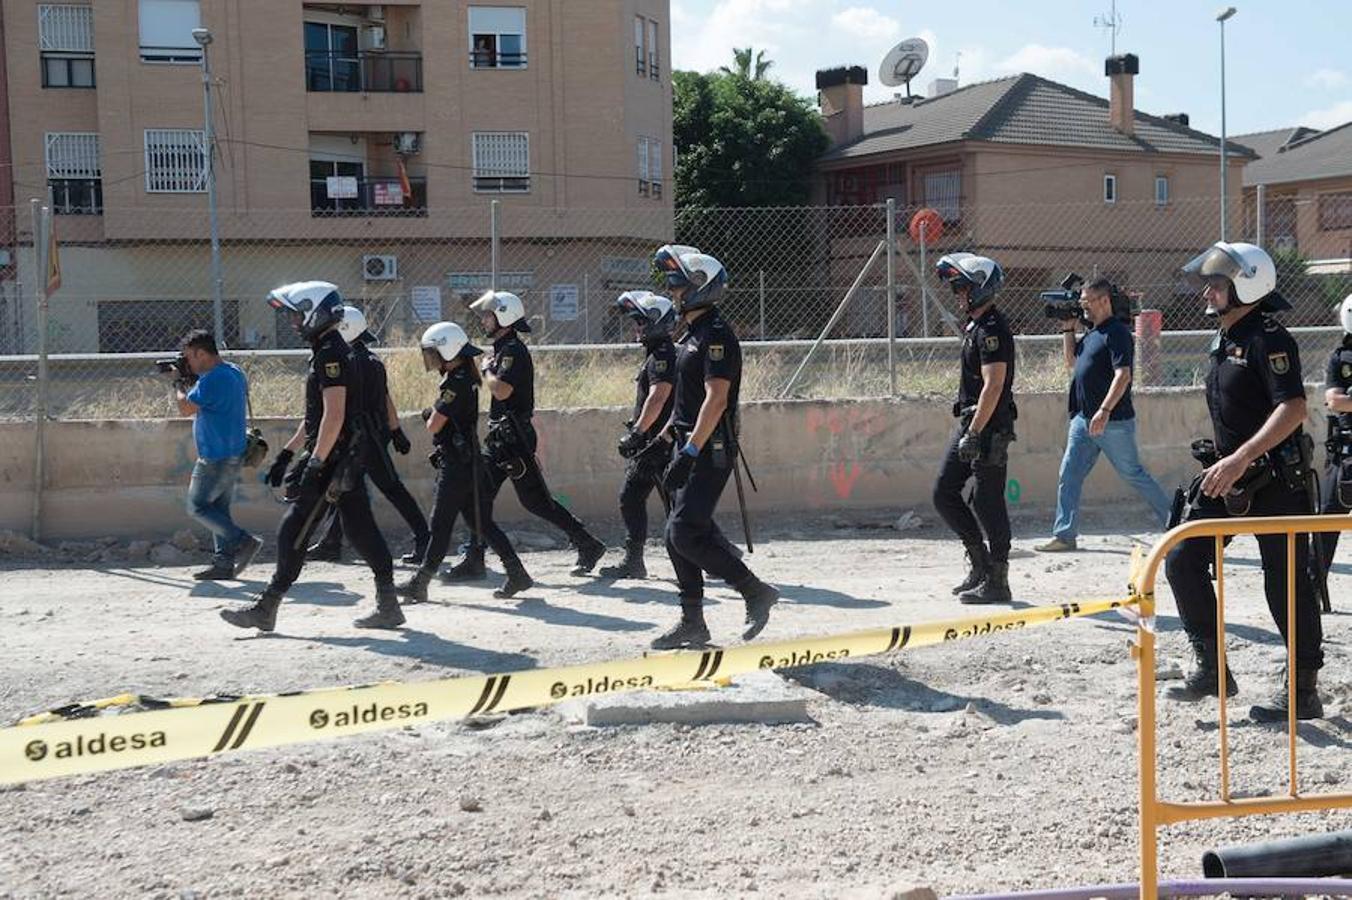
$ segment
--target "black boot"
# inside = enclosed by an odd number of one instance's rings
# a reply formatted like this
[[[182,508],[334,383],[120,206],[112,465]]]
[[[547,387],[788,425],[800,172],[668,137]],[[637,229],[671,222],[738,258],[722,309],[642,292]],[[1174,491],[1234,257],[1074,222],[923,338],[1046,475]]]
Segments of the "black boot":
[[[508,579],[495,591],[493,597],[501,599],[510,598],[534,586],[534,582],[525,569],[519,557],[503,560]]]
[[[1323,719],[1324,711],[1317,687],[1317,669],[1297,669],[1295,699],[1297,720]],[[1249,717],[1258,722],[1284,723],[1288,720],[1289,698],[1287,678],[1284,671],[1280,686],[1267,704],[1252,706]]]
[[[477,544],[471,544],[461,562],[441,572],[442,580],[449,583],[475,581],[484,579],[487,574],[484,561],[484,550],[482,546]]]
[[[269,588],[264,591],[251,606],[241,609],[227,609],[219,611],[221,618],[230,624],[240,628],[254,628],[264,632],[272,632],[275,626],[277,611],[282,599],[282,594]]]
[[[393,629],[397,628],[405,623],[405,617],[401,610],[394,584],[377,585],[377,607],[374,612],[354,621],[354,626],[358,628],[371,629]]]
[[[990,567],[982,581],[974,588],[961,594],[958,599],[962,604],[973,605],[1011,603],[1012,596],[1008,581],[1008,562],[991,562]]]
[[[644,560],[644,542],[631,540],[625,542],[625,556],[618,564],[601,568],[598,573],[601,578],[612,579],[647,579],[647,572]]]
[[[404,598],[407,605],[428,602],[428,587],[434,573],[420,568],[407,581],[396,585],[394,589],[397,595]]]
[[[710,634],[704,620],[702,610],[702,599],[689,600],[682,598],[682,611],[680,621],[671,629],[652,641],[651,648],[655,650],[671,650],[706,646],[710,639]]]
[[[750,640],[759,634],[768,622],[771,609],[779,599],[779,591],[774,587],[761,581],[753,575],[748,580],[737,586],[745,602],[746,610],[745,623],[746,627],[742,636],[744,640]]]
[[[414,565],[421,565],[427,547],[430,541],[430,532],[415,536],[413,549],[401,557],[401,561],[405,564]]]
[[[991,560],[984,544],[973,544],[966,547],[966,551],[969,564],[969,571],[963,581],[952,589],[953,595],[959,595],[975,588],[984,580],[991,566]]]
[[[340,542],[332,542],[325,540],[312,545],[307,551],[306,557],[307,561],[342,562],[342,546]]]
[[[233,565],[216,562],[206,569],[193,573],[192,577],[198,581],[211,581],[234,580],[235,570]]]
[[[575,540],[578,555],[575,565],[570,574],[578,576],[590,573],[595,565],[606,552],[605,544],[588,533],[584,532]]]
[[[1195,666],[1182,683],[1171,687],[1167,692],[1167,696],[1172,699],[1188,701],[1195,701],[1207,697],[1218,697],[1219,666],[1217,645],[1214,639],[1191,639],[1190,643],[1194,654]],[[1227,664],[1225,676],[1227,697],[1236,695],[1239,690]]]

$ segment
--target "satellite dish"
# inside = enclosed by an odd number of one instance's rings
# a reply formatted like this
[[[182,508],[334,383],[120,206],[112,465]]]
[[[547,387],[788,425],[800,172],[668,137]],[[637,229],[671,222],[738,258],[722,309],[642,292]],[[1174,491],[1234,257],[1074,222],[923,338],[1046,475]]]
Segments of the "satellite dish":
[[[905,85],[907,89],[907,96],[910,96],[909,86],[911,81],[922,69],[928,58],[929,49],[927,44],[922,38],[911,38],[899,43],[884,57],[879,70],[879,79],[882,84],[891,87]]]

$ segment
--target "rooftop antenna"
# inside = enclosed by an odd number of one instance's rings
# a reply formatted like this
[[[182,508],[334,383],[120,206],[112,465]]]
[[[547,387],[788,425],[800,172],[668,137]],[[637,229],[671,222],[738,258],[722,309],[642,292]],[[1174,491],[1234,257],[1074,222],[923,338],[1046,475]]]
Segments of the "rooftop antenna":
[[[962,52],[958,50],[955,55],[955,63],[953,71],[953,78],[955,82],[959,80],[960,67],[960,63]]]
[[[1093,21],[1094,26],[1108,31],[1110,35],[1111,47],[1111,55],[1116,57],[1116,36],[1121,29],[1123,20],[1117,13],[1115,0],[1111,0],[1111,12],[1107,16],[1102,15],[1096,16]]]
[[[920,71],[927,61],[929,49],[927,43],[922,38],[913,38],[901,42],[889,51],[880,65],[879,78],[882,84],[890,87],[906,85],[907,100],[911,100],[910,85],[911,81]]]

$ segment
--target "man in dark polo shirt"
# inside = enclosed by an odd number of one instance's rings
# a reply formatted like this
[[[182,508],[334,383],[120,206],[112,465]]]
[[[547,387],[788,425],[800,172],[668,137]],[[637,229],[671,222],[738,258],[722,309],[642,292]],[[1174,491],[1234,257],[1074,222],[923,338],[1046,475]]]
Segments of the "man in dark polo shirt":
[[[1057,507],[1052,540],[1035,548],[1042,552],[1074,551],[1077,547],[1079,505],[1083,484],[1102,452],[1117,472],[1150,506],[1156,525],[1164,525],[1170,513],[1171,499],[1139,461],[1131,389],[1134,348],[1133,337],[1125,322],[1114,313],[1114,285],[1101,277],[1087,286],[1081,294],[1082,323],[1089,329],[1077,342],[1075,321],[1063,325],[1063,346],[1067,367],[1074,371],[1069,393],[1069,423],[1067,444],[1059,472]]]

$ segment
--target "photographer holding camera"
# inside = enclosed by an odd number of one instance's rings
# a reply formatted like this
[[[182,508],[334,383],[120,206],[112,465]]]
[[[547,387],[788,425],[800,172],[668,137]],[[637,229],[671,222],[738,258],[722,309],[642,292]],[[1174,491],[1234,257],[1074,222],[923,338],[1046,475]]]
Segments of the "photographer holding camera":
[[[174,372],[175,397],[182,416],[193,418],[193,431],[198,457],[193,468],[186,505],[188,514],[212,533],[214,548],[211,567],[193,574],[198,581],[235,579],[252,560],[264,542],[235,525],[230,511],[246,448],[247,378],[238,367],[221,359],[213,336],[205,330],[194,330],[184,337],[178,359],[156,363],[162,372]]]
[[[1063,282],[1064,291],[1044,293],[1048,317],[1062,320],[1062,338],[1066,367],[1073,372],[1068,401],[1069,423],[1066,448],[1059,471],[1056,515],[1051,540],[1034,548],[1041,552],[1068,552],[1077,549],[1078,515],[1083,484],[1102,452],[1117,472],[1151,507],[1157,524],[1163,525],[1170,514],[1170,497],[1139,461],[1131,389],[1134,348],[1133,337],[1124,320],[1130,316],[1128,301],[1107,278],[1097,278],[1080,292],[1075,290],[1079,276],[1072,276]],[[1086,333],[1077,339],[1076,332],[1082,324]]]

